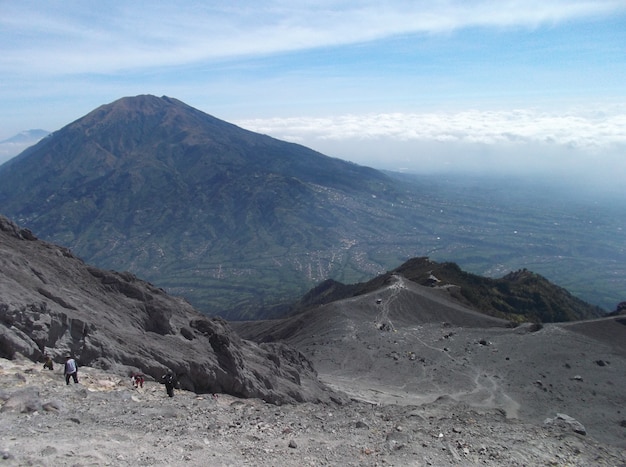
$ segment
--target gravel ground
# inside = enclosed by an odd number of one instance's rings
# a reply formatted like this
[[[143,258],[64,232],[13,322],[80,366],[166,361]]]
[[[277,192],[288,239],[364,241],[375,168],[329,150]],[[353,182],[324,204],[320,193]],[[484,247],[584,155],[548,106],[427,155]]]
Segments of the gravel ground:
[[[79,368],[80,384],[65,385],[60,369],[49,371],[27,360],[0,360],[0,394],[2,403],[0,425],[2,465],[86,465],[287,466],[411,466],[484,465],[617,466],[626,465],[626,451],[618,446],[599,443],[592,438],[575,432],[572,425],[564,421],[547,424],[531,424],[512,419],[501,409],[475,408],[446,396],[420,405],[376,403],[355,400],[343,405],[325,404],[271,405],[256,399],[239,399],[225,395],[203,395],[177,390],[173,398],[167,397],[163,385],[148,380],[143,388],[134,389],[128,379],[87,367]],[[347,388],[344,382],[329,375],[328,383]],[[394,397],[380,390],[381,399]],[[358,383],[351,383],[358,393]]]

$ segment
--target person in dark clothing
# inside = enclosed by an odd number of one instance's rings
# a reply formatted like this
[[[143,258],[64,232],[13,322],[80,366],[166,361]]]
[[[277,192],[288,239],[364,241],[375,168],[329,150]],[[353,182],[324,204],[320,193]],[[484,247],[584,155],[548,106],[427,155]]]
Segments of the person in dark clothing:
[[[166,374],[162,376],[161,381],[165,384],[166,390],[167,393],[169,397],[173,397],[174,395],[174,389],[176,382],[175,376],[174,375],[171,370],[166,373]]]
[[[45,361],[43,367],[44,369],[53,370],[53,362],[50,356],[49,355],[45,355],[44,357]]]
[[[70,377],[73,378],[74,383],[78,385],[77,368],[77,364],[75,360],[69,355],[67,355],[65,364],[64,369],[64,373],[66,382],[66,386],[70,384]]]

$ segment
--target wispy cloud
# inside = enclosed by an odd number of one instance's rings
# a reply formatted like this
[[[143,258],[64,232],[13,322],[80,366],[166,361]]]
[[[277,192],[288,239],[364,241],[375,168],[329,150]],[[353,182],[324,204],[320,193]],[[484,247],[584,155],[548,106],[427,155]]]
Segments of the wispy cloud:
[[[494,167],[514,160],[517,168],[557,166],[566,160],[583,172],[599,154],[622,167],[625,129],[623,105],[594,113],[587,104],[601,102],[624,103],[624,27],[626,4],[623,0],[359,0],[188,1],[183,3],[160,0],[89,2],[76,0],[0,1],[0,137],[8,137],[24,129],[37,127],[55,130],[100,105],[125,96],[148,93],[174,96],[197,108],[256,131],[302,143],[329,154],[373,166],[402,167]],[[586,110],[563,111],[574,102],[584,103]],[[250,120],[251,116],[280,116],[273,120]]]
[[[267,2],[185,2],[185,9],[172,2],[138,2],[112,1],[98,5],[79,1],[61,2],[2,2],[0,20],[1,53],[0,70],[7,73],[28,70],[49,74],[90,73],[109,73],[146,67],[173,66],[204,61],[358,43],[382,38],[415,33],[442,33],[469,27],[531,27],[626,10],[624,1],[553,0],[520,2],[515,0],[486,1],[366,1],[356,2],[334,1],[311,1],[299,2],[275,0]]]

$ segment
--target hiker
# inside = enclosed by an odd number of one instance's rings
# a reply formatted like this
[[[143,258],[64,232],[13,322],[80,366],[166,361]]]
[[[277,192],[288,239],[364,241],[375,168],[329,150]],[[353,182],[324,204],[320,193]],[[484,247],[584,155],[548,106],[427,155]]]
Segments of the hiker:
[[[145,380],[143,375],[141,374],[133,374],[131,378],[131,380],[133,387],[137,388],[141,387],[142,389]]]
[[[50,356],[49,355],[45,355],[44,358],[45,359],[43,367],[44,369],[53,370],[53,362]]]
[[[66,386],[70,384],[70,377],[73,378],[75,384],[78,384],[77,368],[77,364],[75,360],[70,356],[72,355],[67,355],[65,364],[64,369],[64,373],[66,382]]]
[[[161,380],[165,384],[166,390],[167,393],[169,397],[173,397],[174,395],[174,388],[176,381],[175,377],[170,369],[166,374],[162,376]]]

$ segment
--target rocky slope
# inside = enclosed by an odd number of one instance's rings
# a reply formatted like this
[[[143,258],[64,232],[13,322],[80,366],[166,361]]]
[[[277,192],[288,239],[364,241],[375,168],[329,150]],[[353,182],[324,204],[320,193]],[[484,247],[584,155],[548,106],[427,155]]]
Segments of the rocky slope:
[[[138,465],[207,466],[381,466],[620,466],[626,463],[625,449],[600,443],[583,433],[579,423],[556,415],[544,423],[532,424],[506,418],[500,410],[476,408],[445,398],[417,406],[380,404],[353,401],[345,405],[304,403],[274,406],[255,399],[244,400],[225,395],[203,396],[176,390],[173,398],[167,397],[161,385],[148,381],[143,388],[133,389],[128,379],[93,368],[81,367],[81,384],[66,386],[59,370],[48,371],[28,360],[0,360],[0,450],[3,466]]]
[[[10,358],[19,353],[34,361],[41,360],[44,353],[49,355],[59,364],[67,353],[74,355],[81,366],[93,366],[124,375],[139,371],[156,380],[169,368],[175,372],[182,388],[199,392],[216,392],[233,394],[244,397],[257,397],[272,403],[329,400],[336,396],[318,381],[315,371],[304,356],[291,348],[278,343],[260,346],[239,338],[222,319],[206,319],[182,299],[176,298],[128,273],[120,273],[98,269],[85,264],[68,250],[39,240],[31,233],[0,216],[0,357]]]
[[[283,321],[237,324],[241,331],[266,343],[255,344],[238,336],[225,321],[205,319],[187,304],[128,274],[100,270],[84,264],[67,250],[38,240],[31,233],[0,217],[0,451],[5,465],[186,465],[191,466],[360,465],[533,465],[616,466],[626,464],[625,376],[626,372],[626,328],[623,316],[570,324],[510,327],[508,321],[483,315],[450,300],[448,290],[424,287],[395,275],[382,288],[316,308]],[[80,384],[65,384],[59,362],[68,351],[78,357]],[[168,367],[175,369],[182,384],[171,399],[156,381]],[[148,376],[143,388],[132,388],[129,375],[139,370]],[[45,351],[56,359],[55,370],[45,370],[39,359]]]
[[[292,313],[304,310],[313,306],[370,293],[383,287],[397,275],[417,284],[446,291],[449,299],[487,315],[510,320],[515,323],[528,322],[560,322],[598,318],[605,315],[603,310],[571,295],[567,290],[552,283],[540,275],[527,270],[512,272],[498,279],[479,276],[462,270],[457,264],[448,262],[438,263],[426,257],[410,259],[398,267],[366,282],[347,285],[331,280],[326,281],[311,290],[292,306]]]
[[[297,315],[281,320],[233,323],[236,330],[244,337],[260,341],[277,341],[293,345],[311,360],[323,381],[357,399],[384,404],[423,405],[445,398],[477,408],[501,410],[510,419],[538,425],[560,413],[570,416],[585,426],[589,436],[626,449],[626,320],[622,314],[607,318],[567,323],[525,324],[514,326],[511,322],[482,314],[451,299],[449,288],[422,286],[397,274],[370,292],[317,306]]]

